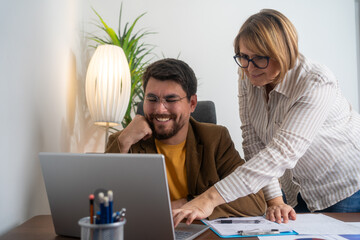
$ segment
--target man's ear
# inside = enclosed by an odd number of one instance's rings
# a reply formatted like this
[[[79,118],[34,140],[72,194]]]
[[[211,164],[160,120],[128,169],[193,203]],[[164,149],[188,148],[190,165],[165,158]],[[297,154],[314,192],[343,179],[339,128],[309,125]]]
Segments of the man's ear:
[[[194,112],[197,105],[197,95],[195,94],[191,96],[190,99],[190,108],[192,114]]]

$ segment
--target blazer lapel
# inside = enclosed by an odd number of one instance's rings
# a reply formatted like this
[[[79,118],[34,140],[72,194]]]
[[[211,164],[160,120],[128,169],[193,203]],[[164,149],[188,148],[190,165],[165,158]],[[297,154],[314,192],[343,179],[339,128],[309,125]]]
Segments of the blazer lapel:
[[[187,182],[189,194],[195,195],[193,194],[195,194],[197,185],[200,168],[203,156],[203,145],[198,143],[198,142],[195,136],[192,126],[191,121],[190,121],[187,138],[186,143],[186,160],[185,160],[187,176]]]

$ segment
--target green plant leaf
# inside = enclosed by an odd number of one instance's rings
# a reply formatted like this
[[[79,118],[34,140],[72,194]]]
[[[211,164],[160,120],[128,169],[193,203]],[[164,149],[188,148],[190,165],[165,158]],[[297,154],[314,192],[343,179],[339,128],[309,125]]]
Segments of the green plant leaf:
[[[129,105],[128,105],[126,113],[122,122],[122,126],[125,128],[132,120],[132,115],[136,110],[138,103],[144,99],[144,94],[142,84],[142,77],[145,67],[151,60],[155,46],[145,43],[144,42],[144,38],[149,35],[154,34],[156,32],[151,32],[143,28],[134,33],[135,26],[138,22],[146,13],[143,13],[136,18],[132,23],[126,22],[123,30],[121,29],[123,4],[121,3],[119,14],[119,22],[117,34],[115,32],[112,28],[108,26],[100,15],[92,8],[97,17],[100,22],[95,22],[94,25],[99,29],[106,33],[106,37],[100,37],[93,34],[88,34],[91,36],[88,38],[99,45],[106,44],[111,44],[119,46],[123,49],[128,61],[131,75],[131,88]]]
[[[120,46],[120,45],[118,37],[113,29],[109,27],[108,26],[104,21],[100,15],[96,12],[94,8],[92,8],[95,13],[99,18],[105,29],[108,34],[113,42],[114,45]]]

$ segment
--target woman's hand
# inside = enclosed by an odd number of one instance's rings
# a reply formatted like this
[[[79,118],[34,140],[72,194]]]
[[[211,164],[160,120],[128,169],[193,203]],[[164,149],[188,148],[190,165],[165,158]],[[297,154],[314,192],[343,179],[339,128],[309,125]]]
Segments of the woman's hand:
[[[182,206],[181,208],[172,210],[173,220],[175,228],[185,217],[187,219],[185,224],[191,224],[195,219],[198,220],[203,219],[209,216],[213,211],[215,207],[225,202],[214,186],[203,193],[191,201]]]
[[[279,223],[286,223],[290,220],[288,219],[295,220],[296,220],[296,213],[294,209],[290,206],[284,203],[281,196],[275,198],[268,201],[267,200],[267,205],[266,218],[271,221]]]

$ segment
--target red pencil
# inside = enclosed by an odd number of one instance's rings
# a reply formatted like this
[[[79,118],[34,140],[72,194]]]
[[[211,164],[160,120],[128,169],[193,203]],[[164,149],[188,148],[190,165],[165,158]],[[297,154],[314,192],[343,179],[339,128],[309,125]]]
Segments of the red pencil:
[[[90,205],[90,224],[93,224],[94,222],[94,218],[93,220],[94,216],[94,195],[92,194],[89,195]]]

